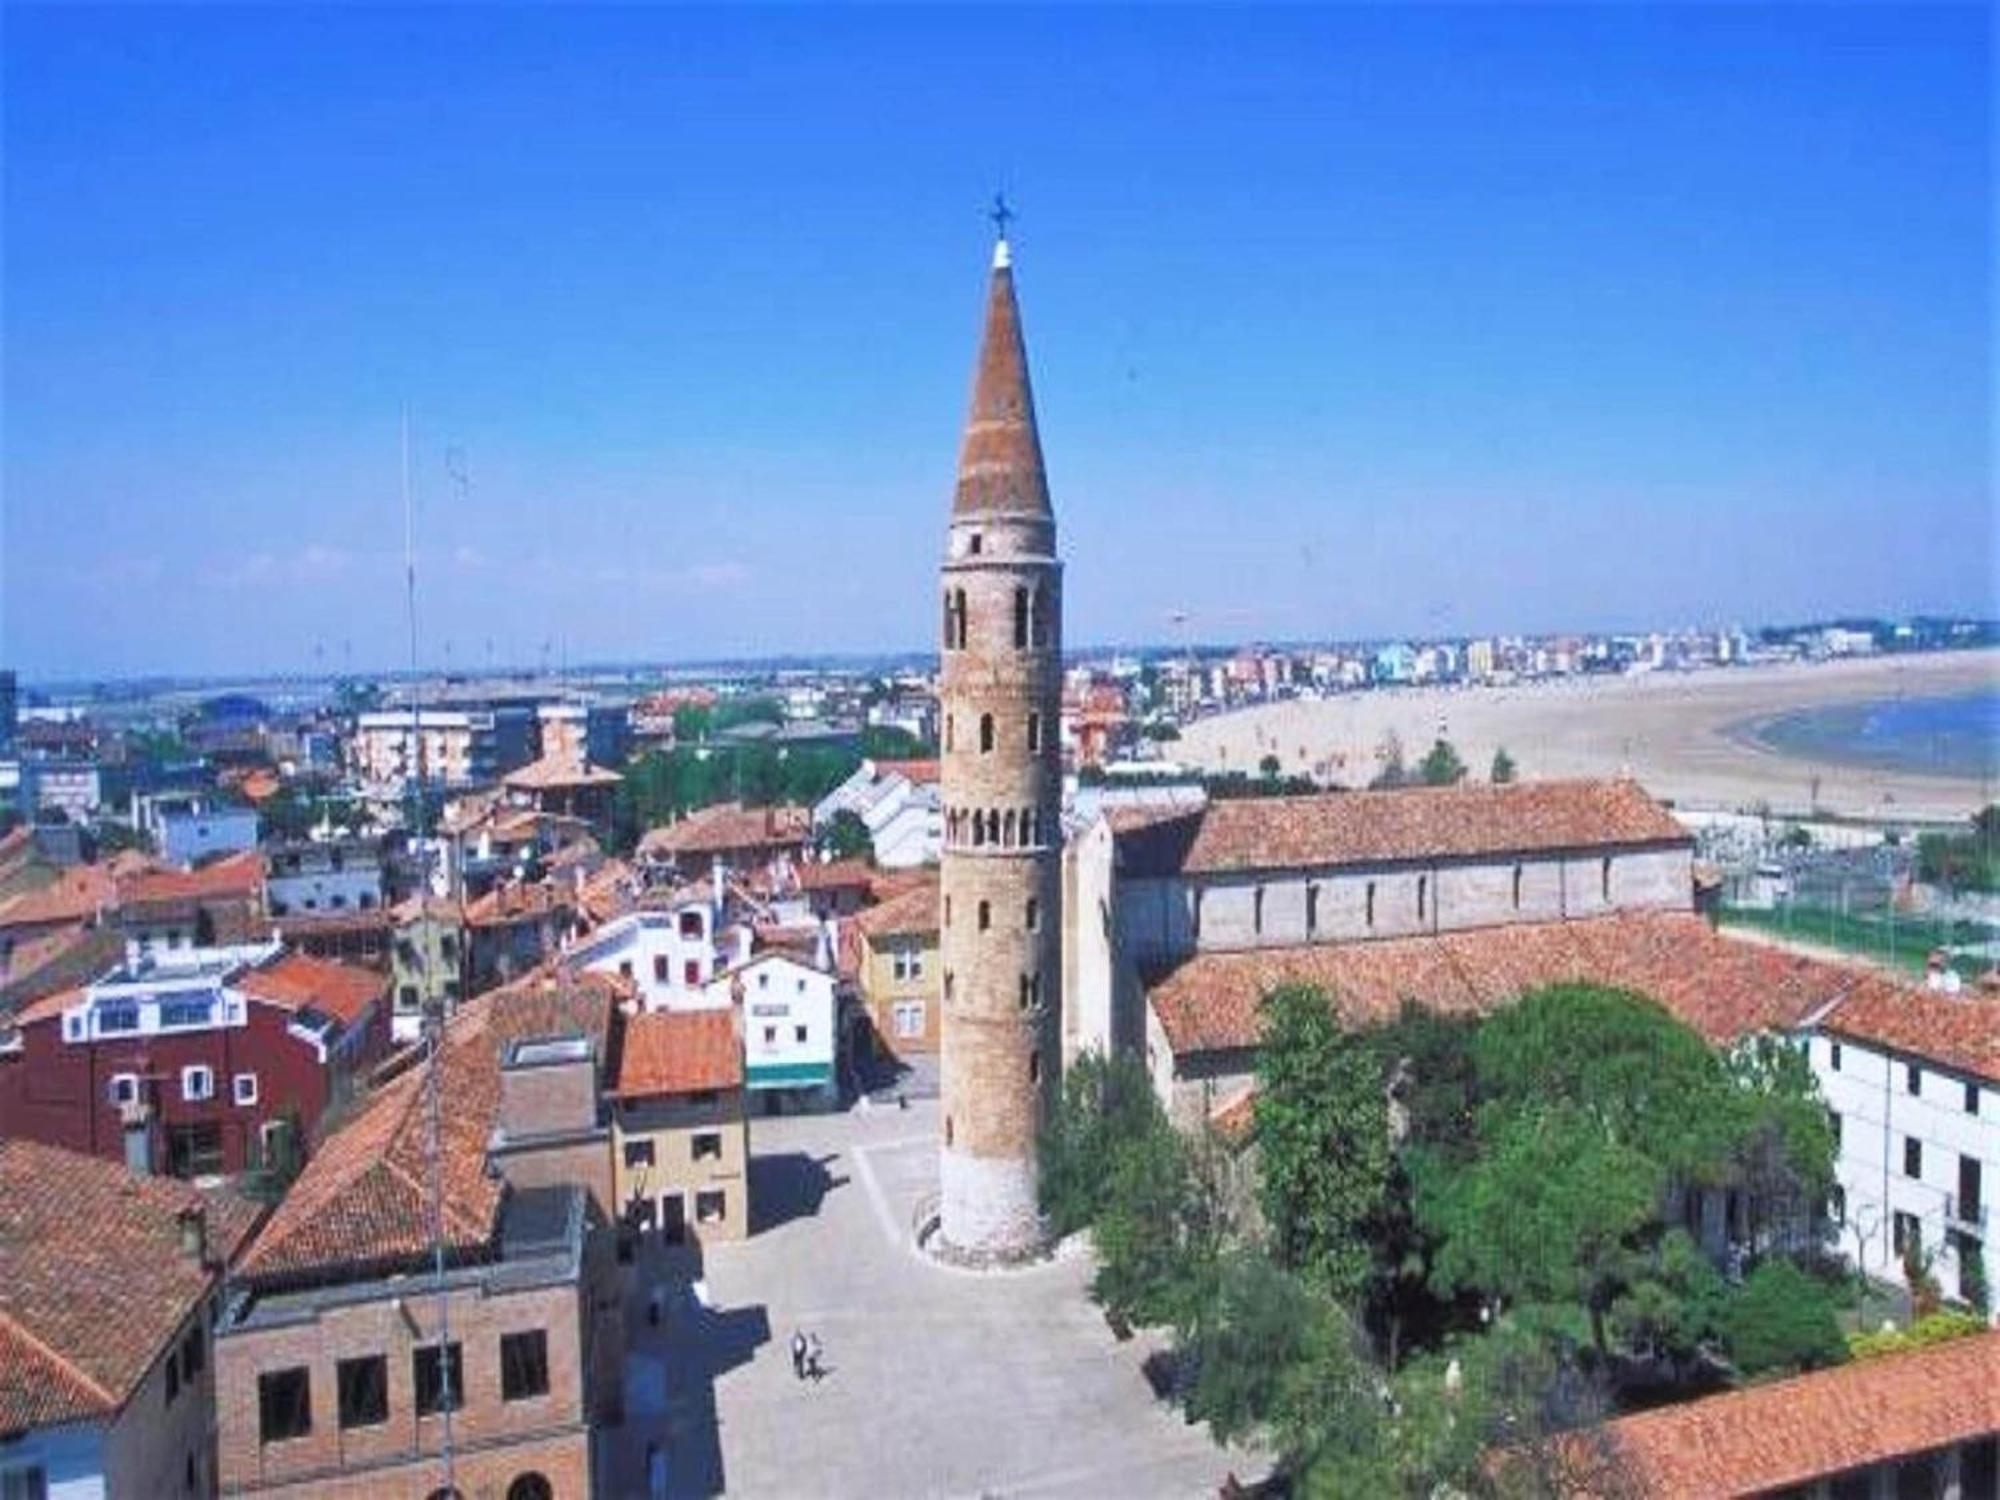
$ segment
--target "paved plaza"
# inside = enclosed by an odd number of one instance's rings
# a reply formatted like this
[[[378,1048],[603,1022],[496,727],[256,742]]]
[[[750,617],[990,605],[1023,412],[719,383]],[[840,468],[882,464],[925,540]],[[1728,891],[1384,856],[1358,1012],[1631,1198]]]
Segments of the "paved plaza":
[[[919,1256],[911,1231],[919,1206],[935,1189],[936,1103],[929,1100],[847,1114],[752,1121],[754,1233],[746,1243],[712,1249],[701,1268],[707,1308],[674,1279],[664,1251],[641,1254],[642,1279],[673,1287],[656,1328],[642,1289],[633,1301],[625,1425],[605,1433],[604,1480],[617,1496],[650,1494],[649,1448],[672,1496],[1212,1496],[1231,1468],[1248,1477],[1262,1471],[1255,1457],[1224,1452],[1153,1396],[1140,1366],[1153,1347],[1143,1336],[1120,1344],[1085,1291],[1090,1267],[1081,1253],[1020,1271],[980,1274],[944,1268]],[[788,1346],[794,1328],[820,1335],[829,1374],[815,1385],[794,1378]]]

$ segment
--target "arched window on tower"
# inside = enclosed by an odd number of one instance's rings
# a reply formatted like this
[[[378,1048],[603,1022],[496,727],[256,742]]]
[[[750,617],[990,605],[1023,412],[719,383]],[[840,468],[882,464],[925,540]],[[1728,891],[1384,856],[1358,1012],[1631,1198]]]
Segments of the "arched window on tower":
[[[1030,615],[1029,592],[1025,587],[1017,587],[1013,594],[1013,627],[1014,645],[1016,649],[1025,649],[1030,643],[1029,619]]]
[[[990,753],[995,749],[996,733],[995,722],[992,714],[987,713],[980,716],[979,747],[981,753]]]
[[[1047,645],[1049,636],[1047,612],[1044,606],[1043,592],[1037,588],[1031,594],[1029,604],[1030,634],[1030,644],[1038,649]]]
[[[990,929],[991,923],[991,911],[990,902],[982,899],[977,905],[977,928],[982,932]]]
[[[1031,754],[1041,752],[1042,720],[1039,712],[1031,712],[1027,715],[1026,726],[1027,749]]]
[[[964,649],[967,638],[966,592],[961,588],[952,590],[947,594],[945,606],[945,645],[947,649]]]
[[[1002,835],[1002,846],[1008,848],[1017,847],[1017,826],[1015,810],[1009,808],[1004,811],[1002,817],[1003,830]]]
[[[983,814],[975,809],[972,813],[972,846],[976,848],[985,846],[985,827]]]
[[[1025,926],[1027,931],[1034,932],[1039,930],[1039,904],[1037,898],[1029,897],[1026,902],[1025,913]]]

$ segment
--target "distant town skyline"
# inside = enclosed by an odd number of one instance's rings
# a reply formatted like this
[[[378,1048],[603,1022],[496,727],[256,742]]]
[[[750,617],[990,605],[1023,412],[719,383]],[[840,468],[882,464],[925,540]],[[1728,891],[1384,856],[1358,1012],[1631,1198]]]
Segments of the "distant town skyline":
[[[398,411],[412,410],[425,668],[903,652],[935,644],[934,593],[997,182],[1008,188],[1050,480],[1064,531],[1071,640],[1194,641],[1466,636],[1993,610],[1988,13],[1966,8],[1365,9],[1254,12],[10,11],[6,102],[5,429],[0,658],[26,678],[371,670],[404,663]]]

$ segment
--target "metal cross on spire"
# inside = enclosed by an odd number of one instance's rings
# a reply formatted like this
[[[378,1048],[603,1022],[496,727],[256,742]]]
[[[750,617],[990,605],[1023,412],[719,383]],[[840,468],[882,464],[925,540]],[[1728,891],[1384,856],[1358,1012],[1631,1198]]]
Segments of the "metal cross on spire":
[[[995,192],[990,216],[995,224],[998,238],[1003,241],[1007,238],[1007,224],[1017,216],[1005,200],[1004,190]]]

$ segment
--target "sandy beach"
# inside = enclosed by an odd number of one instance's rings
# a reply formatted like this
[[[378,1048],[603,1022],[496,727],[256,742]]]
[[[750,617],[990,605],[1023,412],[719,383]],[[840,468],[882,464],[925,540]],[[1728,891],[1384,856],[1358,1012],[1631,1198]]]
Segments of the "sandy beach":
[[[1764,802],[1779,813],[1821,812],[1889,821],[1958,821],[1999,796],[1991,778],[1915,774],[1785,755],[1755,741],[1755,723],[1789,711],[1854,700],[1946,696],[2000,685],[2000,651],[1971,651],[1806,664],[1560,681],[1513,686],[1376,690],[1327,699],[1261,705],[1204,719],[1185,728],[1178,758],[1207,770],[1256,772],[1264,756],[1277,754],[1285,772],[1310,774],[1347,786],[1363,786],[1377,773],[1379,748],[1389,733],[1399,737],[1412,768],[1440,733],[1454,743],[1475,778],[1484,779],[1496,748],[1505,746],[1524,779],[1631,774],[1657,796],[1689,807],[1749,810]]]

